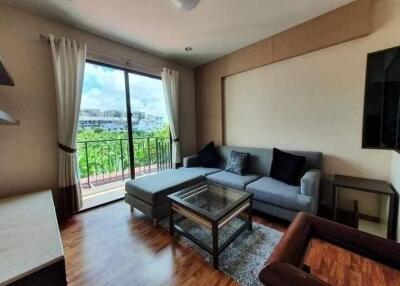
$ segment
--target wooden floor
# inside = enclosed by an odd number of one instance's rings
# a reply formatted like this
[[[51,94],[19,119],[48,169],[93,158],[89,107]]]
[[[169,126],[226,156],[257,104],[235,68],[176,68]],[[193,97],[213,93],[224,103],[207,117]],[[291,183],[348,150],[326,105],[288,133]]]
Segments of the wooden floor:
[[[220,271],[214,269],[200,256],[179,240],[171,238],[168,232],[159,226],[154,228],[150,221],[137,211],[132,214],[128,206],[122,201],[81,213],[61,225],[61,234],[65,253],[68,285],[183,285],[238,285]],[[364,258],[323,242],[316,240],[311,245],[306,258],[306,264],[311,266],[311,273],[334,285],[358,285],[362,286],[375,285],[400,285],[400,273]],[[285,230],[286,226],[269,218],[255,216],[254,220],[258,222],[281,231]]]

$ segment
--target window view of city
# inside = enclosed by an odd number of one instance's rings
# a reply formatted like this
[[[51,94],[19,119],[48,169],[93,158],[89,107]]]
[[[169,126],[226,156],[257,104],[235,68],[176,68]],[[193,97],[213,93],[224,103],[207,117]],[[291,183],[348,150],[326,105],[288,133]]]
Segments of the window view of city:
[[[135,177],[170,168],[170,132],[166,112],[161,79],[128,72],[132,130],[132,145],[134,149],[134,156],[130,157],[128,125],[125,83],[125,71],[93,63],[86,63],[81,106],[78,127],[78,149],[81,184],[84,189],[91,189],[131,178],[133,172]],[[131,169],[131,161],[134,157],[133,169]]]
[[[127,131],[128,127],[127,120],[126,121],[127,115],[126,111],[116,110],[108,110],[102,111],[99,109],[81,109],[80,113],[79,122],[79,130],[92,129],[98,129],[110,131]],[[134,111],[132,114],[132,120],[133,130],[139,131],[150,132],[159,130],[163,129],[166,125],[163,116],[157,116],[146,114],[145,112]]]

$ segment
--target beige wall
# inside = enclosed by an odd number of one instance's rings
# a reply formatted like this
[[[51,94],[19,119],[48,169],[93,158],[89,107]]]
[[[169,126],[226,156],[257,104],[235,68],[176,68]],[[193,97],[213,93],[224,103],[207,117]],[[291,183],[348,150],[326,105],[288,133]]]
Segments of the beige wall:
[[[396,151],[394,151],[392,152],[391,171],[391,182],[394,188],[399,192],[400,192],[400,153]]]
[[[225,135],[227,144],[258,146],[278,146],[289,149],[319,150],[324,153],[324,174],[342,173],[353,175],[390,179],[390,169],[391,151],[361,149],[363,108],[366,60],[367,53],[395,46],[400,44],[400,6],[393,1],[392,9],[398,9],[385,26],[380,26],[369,36],[304,55],[255,69],[225,78]],[[386,14],[377,11],[384,7],[376,7],[377,19]]]
[[[150,65],[171,67],[179,70],[181,74],[180,123],[183,154],[190,154],[194,152],[196,143],[195,127],[194,78],[193,70],[167,61],[158,57],[79,30],[38,17],[0,4],[0,56],[9,69],[15,81],[16,87],[0,86],[0,109],[8,112],[20,120],[21,126],[0,126],[0,196],[6,196],[43,189],[56,188],[57,184],[57,142],[56,111],[52,65],[49,45],[43,41],[39,40],[38,35],[52,33],[56,35],[70,37],[78,41],[87,43],[88,48],[121,58],[132,58],[137,61]],[[108,57],[105,61],[116,64],[122,64]]]
[[[227,144],[248,146],[271,147],[275,146],[286,149],[316,150],[324,152],[324,172],[327,176],[337,173],[381,179],[390,181],[392,156],[391,151],[362,149],[361,144],[366,58],[367,53],[400,45],[400,2],[395,0],[374,1],[373,12],[373,33],[368,36],[287,60],[225,78],[225,139]],[[377,199],[372,195],[368,196],[364,195],[360,202],[360,211],[379,217],[379,205],[374,203]],[[348,196],[340,196],[342,205],[351,198],[357,199],[361,194],[347,191]]]
[[[399,192],[400,192],[400,153],[396,151],[394,151],[392,152],[391,171],[391,182],[394,188]]]
[[[320,151],[324,153],[324,173],[330,175],[336,173],[389,179],[389,161],[392,155],[387,151],[365,150],[361,149],[363,98],[365,63],[365,53],[356,48],[350,52],[345,46],[355,46],[352,42],[270,65],[225,78],[225,138],[226,144],[233,145],[263,147],[271,147],[275,146],[286,149],[309,150]]]
[[[396,151],[392,151],[391,171],[391,182],[393,186],[396,190],[398,192],[400,192],[400,153]],[[397,225],[397,241],[400,242],[400,211],[398,212]],[[399,204],[398,208],[400,209],[400,201]]]
[[[256,68],[331,46],[340,43],[364,36],[371,32],[371,6],[372,0],[357,0],[282,32],[267,38],[199,67],[195,71],[196,106],[197,124],[197,134],[198,146],[213,140],[218,144],[223,143],[223,122],[222,118],[223,112],[223,87],[222,82],[224,77]]]

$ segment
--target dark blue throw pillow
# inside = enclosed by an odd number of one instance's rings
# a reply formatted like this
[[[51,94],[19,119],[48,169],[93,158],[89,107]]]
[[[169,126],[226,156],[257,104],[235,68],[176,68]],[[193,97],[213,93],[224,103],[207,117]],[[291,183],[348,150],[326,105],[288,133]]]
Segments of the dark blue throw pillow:
[[[248,153],[239,152],[235,151],[231,151],[230,158],[228,162],[227,163],[225,170],[239,175],[243,175],[245,173],[248,162],[250,158],[250,154]]]
[[[199,158],[200,162],[203,167],[215,167],[215,166],[218,161],[218,155],[215,148],[214,143],[212,140],[211,142],[206,145],[199,150],[198,153]]]
[[[290,185],[297,186],[300,184],[300,180],[306,160],[304,156],[295,155],[293,154],[281,151],[275,148],[273,150],[273,159],[270,173],[270,177],[275,179],[286,183]]]

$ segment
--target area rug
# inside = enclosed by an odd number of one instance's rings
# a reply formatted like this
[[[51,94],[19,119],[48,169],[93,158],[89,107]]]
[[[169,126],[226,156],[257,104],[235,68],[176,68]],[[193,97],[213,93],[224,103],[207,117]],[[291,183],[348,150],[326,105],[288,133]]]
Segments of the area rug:
[[[242,286],[258,285],[262,285],[258,278],[258,275],[268,258],[277,245],[282,236],[282,233],[266,226],[253,222],[253,231],[245,230],[219,255],[219,269],[227,274]],[[186,220],[179,225],[191,234],[205,242],[211,245],[211,232],[195,224],[190,223]],[[234,219],[220,230],[219,235],[219,241],[222,242],[244,222],[239,219]],[[180,236],[180,239],[190,246],[212,264],[212,256],[184,236]],[[161,224],[165,227],[169,227],[166,221]]]

